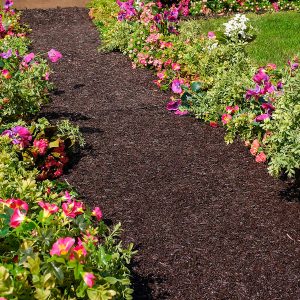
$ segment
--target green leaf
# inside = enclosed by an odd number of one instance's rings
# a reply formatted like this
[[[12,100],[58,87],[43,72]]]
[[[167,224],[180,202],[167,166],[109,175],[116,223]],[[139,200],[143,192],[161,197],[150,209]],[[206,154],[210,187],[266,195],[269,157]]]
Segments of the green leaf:
[[[49,148],[55,148],[59,147],[60,141],[60,139],[58,139],[50,143],[49,144]]]
[[[113,285],[117,283],[119,280],[113,277],[105,277],[104,280]]]
[[[199,92],[201,90],[202,84],[199,82],[193,82],[191,85],[191,90],[194,92]]]
[[[55,276],[61,285],[63,283],[64,279],[64,274],[61,268],[57,266],[56,265],[54,262],[51,262],[50,264],[52,268],[52,270]]]

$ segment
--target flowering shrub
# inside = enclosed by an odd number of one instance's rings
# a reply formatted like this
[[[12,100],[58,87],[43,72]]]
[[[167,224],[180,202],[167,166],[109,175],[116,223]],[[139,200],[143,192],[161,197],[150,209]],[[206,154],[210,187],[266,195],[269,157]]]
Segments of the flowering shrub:
[[[11,1],[7,0],[0,14],[0,142],[0,242],[1,246],[0,267],[0,299],[132,299],[128,266],[133,253],[131,245],[125,250],[117,238],[120,232],[120,224],[110,228],[103,222],[101,208],[95,207],[92,211],[82,202],[77,200],[78,196],[70,186],[57,181],[49,181],[62,175],[70,156],[78,151],[79,147],[84,145],[84,141],[77,127],[65,120],[53,126],[45,118],[30,122],[30,117],[37,113],[41,105],[47,101],[47,94],[50,87],[49,80],[50,69],[40,55],[28,52],[29,41],[25,36],[27,29],[19,24],[19,15],[14,12]],[[54,63],[63,57],[57,50],[51,49],[47,54],[49,60]]]
[[[67,121],[63,121],[56,126],[51,125],[46,119],[41,119],[37,122],[33,122],[28,128],[23,126],[17,125],[3,131],[1,136],[6,136],[10,138],[12,144],[15,150],[26,164],[27,168],[36,168],[40,171],[37,177],[40,180],[59,178],[63,173],[65,167],[69,161],[69,156],[71,156],[75,149],[84,144],[84,142],[78,130]],[[71,132],[75,131],[77,135]]]
[[[221,0],[223,1],[215,0],[192,0],[190,10],[192,15],[208,15],[216,13],[219,14],[223,14],[229,12],[261,12],[270,10],[274,11],[283,10],[300,10],[300,0],[280,0],[276,1],[264,0]]]
[[[58,193],[53,189],[43,196],[43,200],[37,201],[33,197],[30,203],[17,198],[0,199],[0,219],[1,229],[0,233],[1,243],[0,276],[1,280],[0,295],[8,299],[24,298],[37,299],[60,299],[64,298],[107,299],[117,298],[124,299],[131,299],[131,293],[129,277],[129,271],[124,265],[129,262],[132,253],[131,246],[127,249],[123,249],[120,244],[116,244],[115,239],[120,230],[120,225],[115,226],[112,231],[103,223],[101,210],[97,207],[92,212],[81,202],[75,199],[74,194],[67,191]]]

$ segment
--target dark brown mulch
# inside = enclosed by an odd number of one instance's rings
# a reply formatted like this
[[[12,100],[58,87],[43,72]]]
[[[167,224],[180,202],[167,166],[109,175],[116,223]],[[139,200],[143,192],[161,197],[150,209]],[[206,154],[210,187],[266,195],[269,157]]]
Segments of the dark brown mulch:
[[[189,117],[177,117],[165,111],[164,106],[167,95],[157,90],[151,82],[154,78],[150,71],[140,69],[132,70],[130,62],[119,53],[99,54],[96,49],[99,42],[97,32],[88,18],[86,9],[43,10],[25,11],[24,19],[33,29],[34,50],[47,50],[53,47],[63,52],[64,59],[54,66],[55,73],[53,77],[57,90],[52,97],[53,102],[45,110],[46,115],[52,119],[67,117],[80,125],[88,144],[83,156],[67,176],[67,180],[77,187],[88,203],[101,206],[107,219],[123,224],[125,242],[134,242],[140,252],[134,259],[135,299],[300,299],[300,205],[295,201],[287,201],[288,185],[269,176],[265,167],[255,163],[246,148],[238,143],[228,146],[223,142],[223,129],[213,129]]]

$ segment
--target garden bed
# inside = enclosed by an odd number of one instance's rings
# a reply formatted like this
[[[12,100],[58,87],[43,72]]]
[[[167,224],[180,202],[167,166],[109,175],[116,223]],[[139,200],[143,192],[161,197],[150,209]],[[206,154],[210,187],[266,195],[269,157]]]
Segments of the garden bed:
[[[133,262],[135,299],[295,299],[300,294],[299,279],[300,262],[299,255],[300,210],[297,190],[292,194],[288,184],[270,177],[265,167],[254,162],[245,147],[238,143],[226,147],[223,140],[224,131],[220,128],[214,129],[191,118],[180,118],[165,111],[163,100],[170,96],[154,87],[151,81],[155,79],[150,71],[143,69],[131,70],[131,63],[120,53],[98,54],[97,49],[99,42],[97,32],[88,18],[86,9],[64,9],[60,10],[33,10],[24,12],[24,19],[33,29],[32,36],[35,50],[46,50],[49,46],[59,48],[65,57],[60,64],[54,66],[54,82],[57,88],[52,97],[53,102],[42,112],[52,120],[68,117],[81,127],[88,145],[81,159],[65,178],[76,186],[89,204],[101,205],[107,222],[123,222],[125,242],[134,242],[139,251]]]

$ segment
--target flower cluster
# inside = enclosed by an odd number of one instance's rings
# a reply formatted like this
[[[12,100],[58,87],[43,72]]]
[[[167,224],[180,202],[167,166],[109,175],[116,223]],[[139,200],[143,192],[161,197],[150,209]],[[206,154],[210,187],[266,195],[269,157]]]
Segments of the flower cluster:
[[[247,34],[248,30],[249,32],[249,27],[248,22],[249,24],[249,19],[244,15],[240,14],[236,14],[232,19],[225,23],[224,22],[225,29],[224,33],[228,38],[236,40],[246,40],[250,37]]]

